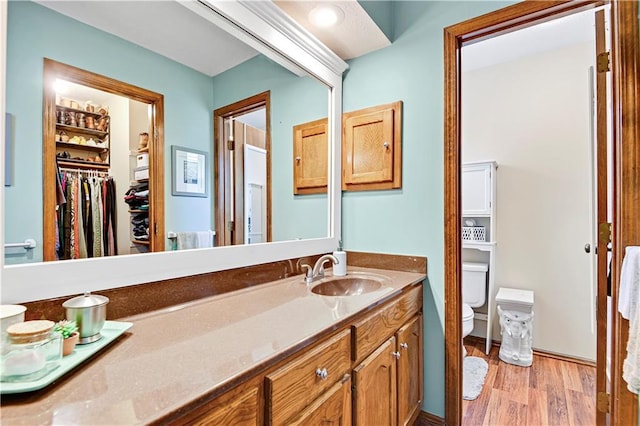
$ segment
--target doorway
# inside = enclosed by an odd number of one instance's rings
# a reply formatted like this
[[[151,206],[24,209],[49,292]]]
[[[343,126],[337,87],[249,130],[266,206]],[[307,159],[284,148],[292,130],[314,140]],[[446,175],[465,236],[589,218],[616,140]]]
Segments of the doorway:
[[[487,15],[445,28],[445,322],[448,326],[445,331],[445,366],[448,376],[446,384],[446,424],[461,424],[462,359],[461,330],[461,205],[459,196],[461,176],[461,114],[460,101],[461,87],[460,52],[463,45],[562,16],[596,7],[597,2],[579,3],[572,2],[539,4],[525,2],[496,11]],[[618,60],[612,64],[613,84],[613,125],[620,133],[614,136],[614,147],[620,147],[620,138],[626,137],[629,144],[633,142],[635,116],[632,99],[623,94],[619,86],[628,84],[626,78],[633,84],[637,82],[631,71],[636,64],[637,48],[631,48],[637,41],[637,4],[628,7],[615,2],[612,6],[613,50],[620,49]],[[605,384],[603,378],[605,361],[601,347],[606,341],[606,275],[601,273],[606,269],[598,267],[598,351],[597,355],[598,423],[603,424],[607,410]],[[616,383],[616,375],[620,375],[619,358],[625,344],[614,340],[612,347],[614,358],[612,372],[614,397],[616,393],[633,406],[633,399],[625,395],[621,385]],[[615,290],[620,259],[615,255],[618,248],[616,240],[621,234],[614,229],[613,236],[613,264],[617,266],[612,269],[613,306],[616,305]],[[636,414],[622,406],[617,400],[612,409],[614,415],[611,419],[633,419]],[[622,110],[627,110],[632,117],[626,125],[616,121],[616,105]],[[607,252],[605,238],[598,238],[598,252]],[[626,224],[629,219],[614,216],[614,223]],[[619,164],[614,151],[614,171]],[[626,210],[620,209],[621,215],[626,218]],[[616,321],[612,324],[616,332]]]
[[[165,247],[164,236],[164,102],[163,95],[75,67],[44,58],[43,123],[43,215],[44,219],[43,246],[43,260],[48,261],[60,259],[56,248],[59,228],[58,221],[49,219],[58,217],[57,183],[60,163],[70,171],[85,176],[87,171],[97,170],[105,174],[116,168],[115,164],[110,164],[111,146],[117,147],[128,156],[132,152],[130,159],[125,160],[127,169],[136,161],[139,133],[148,133],[147,145],[139,152],[146,155],[147,175],[138,177],[146,186],[146,208],[144,216],[145,239],[133,229],[130,237],[132,252],[118,254],[140,253],[150,251],[163,251]],[[147,115],[144,126],[132,136],[127,128],[115,141],[112,135],[98,124],[98,120],[104,121],[110,130],[112,126],[107,107],[102,111],[90,111],[92,105],[80,104],[78,100],[66,99],[62,106],[63,97],[56,92],[56,82],[63,82],[112,95],[133,103],[126,120],[136,115],[134,110],[141,111],[138,115]],[[114,203],[120,204],[118,211],[128,208],[121,197],[115,197]],[[77,135],[78,140],[62,141],[63,130],[69,136]],[[71,117],[71,121],[61,121],[61,114]],[[92,158],[81,151],[92,151],[96,155]],[[128,187],[129,182],[119,182],[116,186]],[[72,155],[74,144],[78,148],[84,148]],[[97,138],[96,147],[89,141],[93,138]],[[95,124],[89,124],[90,117]],[[140,212],[130,214],[141,216]],[[135,172],[131,178],[136,179]],[[60,140],[55,139],[57,133]],[[138,250],[138,245],[144,249]]]
[[[214,110],[215,189],[216,246],[263,243],[271,241],[271,161],[270,92],[267,91]]]
[[[462,115],[461,135],[463,240],[462,247],[463,282],[462,301],[474,307],[473,331],[465,340],[467,356],[463,358],[463,389],[476,377],[471,367],[484,362],[488,369],[480,394],[463,394],[463,425],[510,423],[566,424],[595,424],[596,333],[595,276],[592,272],[597,258],[592,247],[597,239],[595,221],[595,143],[593,98],[595,55],[594,10],[587,10],[462,47],[461,101]],[[530,291],[534,299],[531,338],[517,339],[518,346],[513,349],[508,334],[500,332],[501,326],[511,316],[500,317],[495,299],[502,288]],[[495,161],[497,169],[490,170],[492,189],[490,222],[475,210],[472,201],[483,192],[474,176],[482,161]],[[489,270],[486,303],[479,307],[473,296],[468,269],[477,265],[487,265]],[[470,229],[486,229],[488,243],[469,241],[464,221],[480,224]],[[475,343],[477,338],[488,344],[479,351]],[[490,344],[501,340],[502,347]]]

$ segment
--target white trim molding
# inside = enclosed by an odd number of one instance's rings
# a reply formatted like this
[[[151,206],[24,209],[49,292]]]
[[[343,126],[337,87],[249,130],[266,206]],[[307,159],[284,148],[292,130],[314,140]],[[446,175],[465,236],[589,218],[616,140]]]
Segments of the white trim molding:
[[[213,0],[187,0],[180,3],[273,60],[300,75],[303,70],[327,85],[329,103],[327,112],[330,124],[329,145],[330,180],[328,191],[328,232],[325,238],[165,252],[86,259],[4,266],[4,255],[0,259],[2,291],[0,295],[0,303],[18,303],[77,294],[87,291],[97,291],[272,262],[304,256],[333,252],[341,237],[341,184],[340,179],[342,92],[342,73],[348,65],[270,2],[225,1]],[[7,1],[0,0],[0,80],[0,120],[4,120],[5,100],[4,79],[5,74]],[[0,239],[4,241],[4,210],[0,210]],[[4,150],[4,140],[1,140],[0,150]],[[5,164],[0,164],[1,173]],[[3,195],[0,203],[4,203]]]

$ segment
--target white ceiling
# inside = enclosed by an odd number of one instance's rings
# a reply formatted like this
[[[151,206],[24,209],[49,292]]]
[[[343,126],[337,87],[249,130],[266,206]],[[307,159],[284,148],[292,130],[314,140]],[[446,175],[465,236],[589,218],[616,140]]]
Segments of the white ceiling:
[[[266,112],[264,108],[238,116],[235,116],[234,119],[240,122],[244,123],[257,129],[266,130]]]
[[[356,0],[336,0],[324,1],[306,0],[290,1],[274,0],[275,4],[279,7],[344,60],[356,58],[365,54],[391,45],[390,41],[373,20]],[[308,16],[310,11],[324,3],[329,3],[333,6],[341,9],[344,14],[344,19],[336,25],[328,28],[319,28],[310,23]]]
[[[124,0],[120,1],[100,0],[91,1],[75,0],[34,0],[38,3],[60,13],[131,42],[210,76],[214,76],[255,56],[259,53],[196,14],[176,1],[156,0]],[[307,18],[308,11],[323,2],[314,1],[280,1],[274,2],[343,59],[350,59],[389,45],[389,40],[356,0],[330,1],[344,11],[345,19],[332,29],[317,29],[310,24]]]
[[[51,9],[126,40],[178,62],[186,65],[209,76],[214,76],[243,62],[259,53],[175,1],[102,1],[78,1],[40,0],[36,2]]]
[[[594,9],[574,14],[495,37],[462,47],[462,71],[469,71],[488,66],[511,61],[527,56],[581,43],[594,42]]]

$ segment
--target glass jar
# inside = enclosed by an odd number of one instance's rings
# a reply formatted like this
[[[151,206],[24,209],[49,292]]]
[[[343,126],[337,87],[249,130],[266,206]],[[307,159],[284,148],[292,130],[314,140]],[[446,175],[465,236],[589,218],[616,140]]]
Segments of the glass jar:
[[[62,339],[60,334],[53,332],[53,321],[39,320],[37,321],[28,321],[12,325],[7,330],[7,337],[2,343],[0,354],[0,380],[7,382],[17,382],[38,380],[59,366],[62,358]]]

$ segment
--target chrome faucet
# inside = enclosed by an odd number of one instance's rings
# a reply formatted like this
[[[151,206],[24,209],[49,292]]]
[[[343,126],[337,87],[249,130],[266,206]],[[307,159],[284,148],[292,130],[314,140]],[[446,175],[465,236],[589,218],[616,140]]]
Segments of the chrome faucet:
[[[307,285],[318,279],[324,277],[324,264],[328,261],[332,261],[334,266],[340,263],[337,258],[331,254],[325,254],[318,259],[313,268],[307,264],[302,264],[301,267],[305,272],[305,276],[304,280]]]

